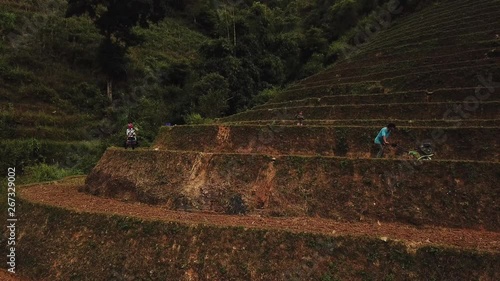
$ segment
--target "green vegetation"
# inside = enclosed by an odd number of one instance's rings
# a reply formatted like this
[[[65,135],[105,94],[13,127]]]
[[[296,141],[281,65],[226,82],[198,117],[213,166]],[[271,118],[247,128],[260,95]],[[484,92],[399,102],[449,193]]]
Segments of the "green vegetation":
[[[8,167],[16,167],[17,174],[22,174],[27,167],[34,166],[44,163],[51,165],[57,165],[62,168],[88,173],[90,171],[104,151],[105,146],[99,142],[82,141],[80,142],[62,142],[31,139],[23,140],[4,140],[0,142],[0,157],[2,161],[0,166],[0,170],[6,171]]]
[[[500,6],[491,0],[441,1],[418,15],[410,16],[386,32],[387,22],[429,1],[309,0],[218,2],[194,1],[162,1],[169,6],[167,19],[137,27],[132,17],[121,34],[109,35],[87,18],[60,18],[82,21],[94,35],[90,64],[72,63],[61,80],[42,64],[27,67],[37,60],[25,55],[12,60],[7,51],[0,62],[7,100],[1,103],[2,155],[26,173],[20,180],[35,181],[54,179],[70,174],[86,172],[106,146],[123,142],[123,125],[132,120],[138,128],[143,146],[155,139],[152,149],[109,148],[88,177],[72,177],[80,181],[71,187],[65,182],[21,189],[19,229],[25,229],[19,240],[20,265],[25,274],[40,279],[96,280],[134,279],[287,280],[496,280],[499,257],[494,238],[500,229],[495,201],[500,190],[493,185],[498,179],[498,100],[490,97],[498,77],[496,59],[484,59],[485,46],[478,41],[491,39]],[[374,159],[373,137],[387,121],[397,123],[399,130],[392,135],[384,159]],[[431,139],[437,157],[431,161],[411,161],[406,152]],[[109,69],[102,68],[102,42],[116,40],[119,56],[117,64]],[[3,15],[5,29],[16,29],[16,19],[41,10],[11,7],[14,17]],[[126,0],[115,4],[127,10],[125,3],[159,3],[154,0]],[[98,9],[94,20],[114,10],[104,5]],[[296,126],[295,114],[304,111],[305,126]],[[268,101],[275,102],[244,113],[240,110]],[[46,57],[56,72],[66,65]],[[91,135],[83,142],[76,127],[85,129]],[[114,80],[111,101],[106,95],[110,79]],[[479,81],[490,93],[477,96]],[[166,122],[193,124],[188,126],[160,126]],[[452,121],[444,116],[452,111],[461,116]],[[57,12],[63,16],[67,9],[61,0]],[[351,57],[326,70],[343,55]],[[299,78],[324,70],[288,87]],[[380,37],[370,41],[371,34],[380,31]],[[466,20],[455,15],[472,15]],[[27,137],[36,131],[40,137]]]
[[[377,237],[371,237],[300,233],[277,230],[190,224],[79,212],[41,205],[22,200],[23,211],[19,218],[19,227],[25,230],[19,240],[18,254],[27,258],[19,259],[19,266],[27,276],[48,279],[55,278],[55,272],[46,269],[53,269],[57,264],[57,278],[68,280],[110,280],[128,278],[140,280],[182,280],[187,271],[196,276],[205,275],[217,280],[231,279],[250,280],[250,269],[254,276],[264,276],[268,279],[305,280],[376,280],[467,280],[483,278],[494,280],[497,275],[498,254],[464,249],[460,250],[441,246],[424,246],[414,251],[401,241],[383,241]],[[59,255],[51,253],[56,248]],[[134,256],[128,253],[141,253]],[[49,230],[51,235],[45,235]]]
[[[97,55],[99,66],[107,77],[107,95],[110,101],[112,101],[112,89],[113,81],[125,78],[126,74],[127,62],[126,55],[130,47],[140,44],[142,40],[132,29],[138,25],[144,28],[148,28],[151,23],[157,23],[165,17],[167,8],[163,1],[156,0],[150,1],[138,1],[134,0],[109,2],[109,1],[68,0],[68,7],[66,11],[66,16],[78,16],[87,15],[98,29],[100,34],[104,37],[100,42],[98,49]]]
[[[9,85],[22,85],[43,90],[35,98],[32,91],[26,98],[67,106],[82,112],[92,112],[97,119],[106,118],[112,123],[119,123],[104,129],[114,134],[129,120],[140,123],[147,138],[151,141],[157,127],[168,121],[172,123],[183,123],[187,114],[198,113],[204,118],[213,118],[235,113],[267,100],[270,94],[268,89],[276,89],[321,70],[335,60],[329,58],[330,46],[370,14],[385,5],[387,1],[324,1],[312,4],[308,1],[276,2],[265,4],[257,2],[241,1],[236,5],[211,5],[209,1],[200,0],[188,3],[164,2],[168,7],[161,6],[159,1],[146,1],[146,6],[136,6],[142,9],[154,5],[155,15],[141,10],[123,10],[132,15],[122,18],[128,22],[120,22],[110,11],[122,7],[88,6],[86,1],[69,1],[69,6],[62,0],[42,0],[36,8],[26,12],[5,3],[0,4],[7,9],[0,16],[3,52],[0,58],[3,80]],[[105,96],[109,76],[116,78],[111,107]],[[116,62],[100,61],[104,54],[114,48],[123,58],[116,57]],[[19,89],[10,86],[10,98],[15,102]],[[64,15],[83,15],[88,13],[92,17],[65,18]],[[161,21],[165,9],[169,10],[168,19]],[[160,21],[158,25],[149,25],[147,20]],[[137,1],[121,1],[134,7]],[[28,36],[6,36],[25,32]],[[39,69],[32,70],[28,65],[36,65]],[[29,8],[29,2],[20,1]]]
[[[81,174],[82,172],[78,170],[67,169],[58,167],[57,165],[49,165],[42,163],[34,166],[30,166],[26,168],[24,177],[21,179],[21,183],[30,183],[43,182],[61,179],[69,176],[77,174]]]
[[[122,145],[124,125],[133,121],[139,131],[142,146],[152,142],[160,126],[168,122],[174,124],[199,124],[209,122],[213,119],[236,113],[275,98],[286,85],[324,69],[338,58],[332,52],[358,24],[363,23],[381,9],[387,9],[388,1],[369,1],[361,0],[312,2],[303,0],[266,2],[242,1],[142,1],[130,0],[113,3],[99,0],[95,6],[84,0],[47,0],[31,1],[0,1],[0,98],[12,106],[0,112],[0,133],[3,138],[24,142],[28,139],[61,141],[100,140],[106,144]],[[44,163],[45,159],[29,159],[31,164]],[[9,142],[8,146],[18,152],[24,146],[14,147]],[[34,105],[30,109],[16,107],[28,104]],[[19,161],[2,157],[3,161]]]

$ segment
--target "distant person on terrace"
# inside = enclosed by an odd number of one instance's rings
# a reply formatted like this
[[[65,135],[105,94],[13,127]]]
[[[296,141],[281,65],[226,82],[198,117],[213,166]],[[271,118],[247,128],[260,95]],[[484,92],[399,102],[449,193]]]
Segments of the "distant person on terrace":
[[[296,116],[297,121],[297,125],[300,126],[304,125],[303,124],[304,116],[303,117],[303,113],[301,110]]]
[[[389,144],[387,140],[389,137],[392,131],[396,130],[396,125],[392,123],[389,123],[388,125],[380,130],[374,141],[374,142],[377,146],[378,144],[379,150],[377,154],[377,158],[381,158],[383,155],[385,146]]]

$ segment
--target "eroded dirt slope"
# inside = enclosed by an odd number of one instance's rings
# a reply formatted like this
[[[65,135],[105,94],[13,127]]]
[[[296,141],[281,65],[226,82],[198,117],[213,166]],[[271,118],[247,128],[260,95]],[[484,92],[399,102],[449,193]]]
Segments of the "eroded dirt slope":
[[[396,223],[343,223],[325,219],[300,217],[290,218],[273,218],[257,216],[234,216],[209,213],[179,212],[140,203],[125,202],[116,200],[92,196],[78,191],[79,185],[67,184],[58,184],[36,185],[22,190],[22,197],[30,201],[63,208],[78,212],[113,214],[150,220],[172,221],[190,224],[204,224],[223,227],[239,227],[263,229],[277,229],[295,232],[319,233],[329,235],[345,235],[378,237],[384,239],[405,241],[408,247],[416,248],[426,245],[440,245],[500,253],[500,233],[478,230],[430,227],[423,226],[419,227]]]

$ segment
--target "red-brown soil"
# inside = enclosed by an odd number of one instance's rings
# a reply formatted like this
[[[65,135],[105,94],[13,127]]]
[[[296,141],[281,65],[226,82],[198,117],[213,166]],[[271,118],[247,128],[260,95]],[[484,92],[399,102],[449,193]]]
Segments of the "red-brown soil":
[[[229,126],[219,125],[162,127],[153,145],[154,149],[163,149],[183,151],[194,151],[220,153],[264,153],[286,155],[311,155],[334,156],[347,156],[351,158],[360,158],[369,157],[372,149],[370,144],[380,129],[379,126],[343,126],[335,127],[330,124],[325,126],[314,126],[307,124],[307,126],[283,126],[233,125]],[[439,131],[446,136],[446,141],[438,143],[434,140],[433,149],[440,156],[435,159],[488,161],[497,162],[499,158],[497,146],[500,133],[500,128],[495,127],[483,128],[475,126],[467,127],[460,124],[460,128],[439,128],[427,126],[419,127],[402,126],[398,123],[399,130],[391,136],[391,142],[407,150],[401,149],[396,153],[400,156],[407,153],[409,149],[415,149],[422,140],[432,139],[433,132]],[[340,146],[346,146],[345,151],[338,151]]]
[[[11,273],[3,269],[0,269],[0,280],[3,281],[27,281],[31,279],[27,279],[16,274]]]
[[[313,233],[336,236],[361,236],[378,237],[383,240],[392,240],[401,241],[409,247],[414,249],[425,246],[434,245],[439,245],[447,247],[476,250],[494,253],[500,253],[500,233],[487,231],[423,226],[419,227],[396,223],[343,223],[325,219],[300,217],[290,218],[272,218],[256,216],[236,216],[207,213],[201,213],[179,212],[140,203],[133,203],[92,196],[78,191],[79,184],[62,183],[58,184],[35,185],[21,189],[20,193],[23,198],[29,201],[60,207],[77,212],[84,212],[102,214],[112,214],[149,220],[171,221],[195,225],[201,224],[224,227],[240,227],[262,229],[271,229],[298,232]]]

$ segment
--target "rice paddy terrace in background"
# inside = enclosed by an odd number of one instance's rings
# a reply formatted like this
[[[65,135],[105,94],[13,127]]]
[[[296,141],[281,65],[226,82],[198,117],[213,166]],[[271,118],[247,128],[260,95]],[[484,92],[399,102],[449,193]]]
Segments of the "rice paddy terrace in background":
[[[41,280],[500,280],[500,172],[498,140],[500,127],[500,40],[495,37],[500,31],[500,1],[489,0],[438,2],[403,18],[388,29],[380,32],[330,69],[301,81],[285,90],[268,103],[208,125],[163,127],[152,147],[133,150],[109,148],[87,178],[72,178],[59,182],[34,185],[22,189],[19,242],[19,273]],[[381,159],[374,159],[373,140],[379,130],[389,122],[397,123],[398,129],[389,140],[399,144]],[[436,152],[432,161],[416,162],[406,159],[406,152],[425,141],[431,141]],[[304,126],[295,126],[295,115],[302,110],[305,117]]]
[[[59,165],[66,168],[71,166],[80,169],[88,168],[87,163],[93,161],[103,151],[102,144],[94,139],[98,134],[96,117],[79,110],[70,104],[64,96],[82,82],[91,80],[92,75],[85,69],[78,69],[64,60],[48,46],[39,47],[34,41],[44,36],[36,33],[43,28],[39,22],[59,12],[57,8],[62,2],[58,1],[51,9],[40,9],[49,1],[16,1],[0,0],[0,12],[13,16],[13,28],[2,30],[5,36],[1,38],[0,69],[0,168],[5,171],[9,165],[16,166],[20,172],[29,166],[41,162],[51,165]]]

